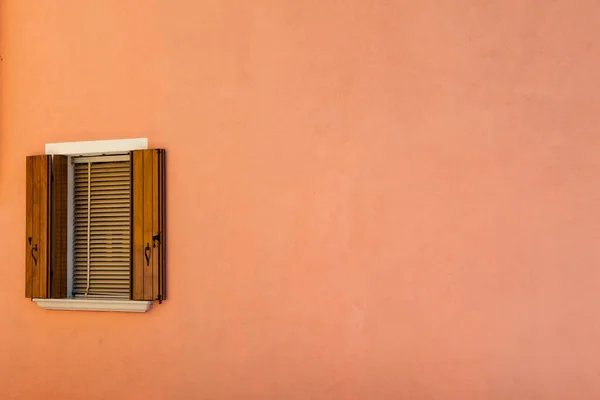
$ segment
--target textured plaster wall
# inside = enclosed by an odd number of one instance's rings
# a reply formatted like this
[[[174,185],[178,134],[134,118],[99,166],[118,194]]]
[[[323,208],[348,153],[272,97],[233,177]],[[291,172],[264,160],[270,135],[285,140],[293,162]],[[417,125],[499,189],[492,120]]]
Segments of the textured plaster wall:
[[[418,1],[352,0],[173,0],[0,0],[0,271],[0,399],[286,399],[483,399],[600,399],[600,53],[600,3],[595,0]],[[151,146],[168,150],[169,301],[142,315],[43,311],[24,297],[25,217],[25,156],[43,152],[46,142],[126,138],[148,137]]]

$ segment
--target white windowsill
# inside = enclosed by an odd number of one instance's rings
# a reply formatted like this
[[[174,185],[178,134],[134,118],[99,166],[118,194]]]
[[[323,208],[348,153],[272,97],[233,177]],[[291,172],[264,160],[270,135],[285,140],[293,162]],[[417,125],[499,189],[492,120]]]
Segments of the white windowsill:
[[[40,308],[51,310],[71,310],[94,311],[136,312],[141,313],[148,311],[151,307],[153,303],[152,301],[115,300],[93,299],[79,299],[68,298],[64,299],[32,299]]]

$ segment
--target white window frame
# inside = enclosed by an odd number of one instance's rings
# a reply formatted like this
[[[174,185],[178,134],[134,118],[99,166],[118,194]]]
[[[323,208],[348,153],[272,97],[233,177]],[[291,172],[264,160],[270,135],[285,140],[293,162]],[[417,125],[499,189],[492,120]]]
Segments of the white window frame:
[[[131,312],[146,312],[152,305],[153,301],[121,300],[93,299],[76,299],[72,297],[73,285],[73,192],[74,177],[71,157],[112,155],[137,150],[148,150],[148,138],[143,138],[131,139],[54,143],[45,144],[45,153],[49,155],[68,155],[68,213],[67,236],[67,298],[57,299],[33,299],[42,308],[56,310],[116,311]]]

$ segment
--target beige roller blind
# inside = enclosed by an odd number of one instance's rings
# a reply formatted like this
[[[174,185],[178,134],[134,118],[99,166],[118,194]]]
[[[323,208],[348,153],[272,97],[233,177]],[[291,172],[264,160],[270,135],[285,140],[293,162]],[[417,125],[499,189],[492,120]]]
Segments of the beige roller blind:
[[[131,217],[131,163],[128,155],[118,156],[90,157],[74,159],[74,196],[73,207],[74,217],[73,292],[74,297],[106,297],[130,299]]]

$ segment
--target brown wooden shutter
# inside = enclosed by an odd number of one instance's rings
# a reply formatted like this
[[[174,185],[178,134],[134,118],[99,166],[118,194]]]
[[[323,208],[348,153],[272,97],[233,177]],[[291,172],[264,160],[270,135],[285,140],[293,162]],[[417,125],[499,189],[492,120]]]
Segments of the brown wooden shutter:
[[[41,156],[28,156],[26,162],[26,298],[61,298],[67,296],[67,236],[68,156],[54,155],[54,166],[52,156],[43,155]]]
[[[26,298],[48,298],[50,294],[50,249],[51,245],[50,230],[50,213],[51,171],[50,156],[43,155],[39,156],[29,156],[26,160],[26,267]]]
[[[51,290],[53,298],[62,298],[67,297],[67,255],[68,193],[68,156],[60,155],[53,155],[52,182],[52,221],[52,241]]]
[[[164,300],[166,296],[165,262],[165,152],[162,148],[149,150],[137,150],[132,152],[132,237],[133,241],[132,250],[132,300]]]

